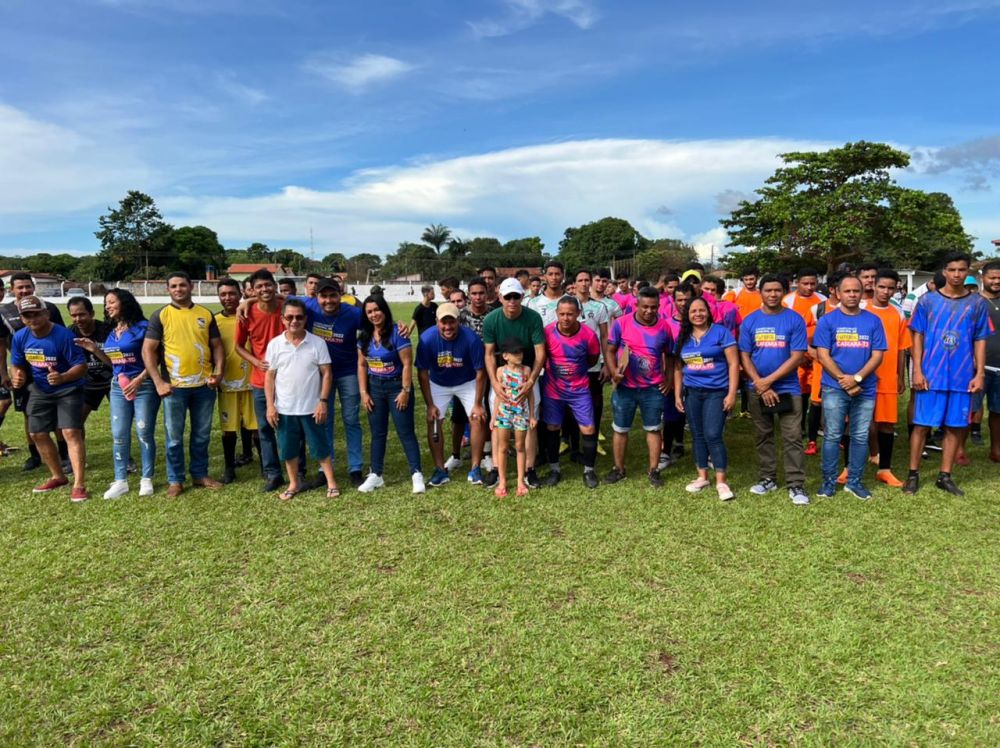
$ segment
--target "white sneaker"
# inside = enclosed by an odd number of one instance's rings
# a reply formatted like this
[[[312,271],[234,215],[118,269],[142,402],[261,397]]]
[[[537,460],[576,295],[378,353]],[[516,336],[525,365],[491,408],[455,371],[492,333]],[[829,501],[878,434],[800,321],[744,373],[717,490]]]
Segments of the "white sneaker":
[[[670,455],[665,453],[661,452],[657,466],[657,470],[661,471],[667,469],[671,465],[672,459]]]
[[[424,478],[423,474],[420,472],[416,472],[412,474],[412,494],[423,494],[426,490]]]
[[[494,468],[494,463],[492,459],[491,455],[487,454],[483,458],[480,465],[482,470],[485,472],[491,472]]]
[[[444,469],[450,472],[456,469],[461,466],[462,460],[452,455],[445,461],[444,465]]]
[[[154,486],[151,478],[141,478],[139,496],[144,497],[152,496],[154,493]]]
[[[376,489],[384,487],[384,481],[381,476],[373,473],[369,473],[364,482],[358,487],[358,491],[364,493],[369,493],[375,491]]]
[[[113,500],[125,495],[129,492],[129,485],[127,480],[115,480],[110,485],[108,490],[104,493],[103,498],[107,500]]]

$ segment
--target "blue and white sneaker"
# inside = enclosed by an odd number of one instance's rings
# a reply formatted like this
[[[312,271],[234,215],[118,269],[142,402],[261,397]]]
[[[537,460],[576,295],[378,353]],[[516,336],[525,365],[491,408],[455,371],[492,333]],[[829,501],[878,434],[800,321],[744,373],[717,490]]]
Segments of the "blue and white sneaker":
[[[871,492],[860,483],[849,483],[844,486],[844,490],[848,493],[863,501],[869,500],[872,496]]]
[[[482,472],[480,467],[476,466],[471,469],[468,473],[467,479],[470,484],[475,485],[482,485],[483,481]]]
[[[440,487],[451,481],[447,470],[440,468],[436,468],[429,482],[430,487]]]
[[[815,495],[819,498],[832,498],[835,496],[838,486],[834,481],[825,481]]]

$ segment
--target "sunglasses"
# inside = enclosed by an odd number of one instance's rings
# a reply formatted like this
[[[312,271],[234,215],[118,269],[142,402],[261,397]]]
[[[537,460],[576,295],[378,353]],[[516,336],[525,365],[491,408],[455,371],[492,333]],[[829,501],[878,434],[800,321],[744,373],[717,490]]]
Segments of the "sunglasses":
[[[515,293],[511,293],[501,297],[506,301],[516,300],[520,300],[524,295]]]
[[[305,315],[297,314],[284,315],[284,319],[289,322],[294,321],[300,321],[306,319]]]

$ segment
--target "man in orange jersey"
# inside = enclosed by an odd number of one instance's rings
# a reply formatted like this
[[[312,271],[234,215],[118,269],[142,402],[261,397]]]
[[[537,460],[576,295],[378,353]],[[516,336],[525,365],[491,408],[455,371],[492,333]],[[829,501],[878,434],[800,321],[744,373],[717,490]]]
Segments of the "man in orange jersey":
[[[892,487],[902,487],[903,483],[892,474],[891,465],[895,429],[898,416],[898,400],[904,389],[904,358],[900,352],[911,348],[910,335],[905,317],[901,311],[889,303],[898,285],[899,276],[893,269],[878,269],[874,287],[874,296],[867,306],[867,310],[879,317],[882,322],[888,346],[884,354],[882,362],[876,371],[877,381],[876,401],[873,425],[876,435],[878,451],[878,468],[876,479]]]
[[[737,305],[740,313],[740,318],[745,320],[751,313],[760,309],[762,304],[761,294],[757,286],[760,275],[759,270],[753,266],[744,270],[741,276],[741,289],[728,291],[722,298]]]
[[[817,292],[818,278],[817,272],[811,268],[802,268],[797,274],[797,285],[795,290],[784,297],[783,304],[799,314],[805,322],[807,327],[807,340],[811,344],[817,321],[813,311],[814,307],[826,300],[825,296]],[[802,396],[802,431],[806,430],[809,401],[809,394],[811,390],[811,372],[813,365],[813,360],[811,354],[807,353],[799,370],[799,378]]]
[[[818,436],[822,418],[821,389],[822,367],[814,366],[811,371],[810,378],[810,405],[808,423],[808,441],[804,454],[810,456],[818,455]],[[839,304],[838,286],[840,282],[847,274],[842,271],[835,271],[827,276],[827,282],[829,297],[823,302],[814,306],[812,312],[814,328],[821,316],[837,308]],[[815,350],[810,347],[809,354],[815,359]]]

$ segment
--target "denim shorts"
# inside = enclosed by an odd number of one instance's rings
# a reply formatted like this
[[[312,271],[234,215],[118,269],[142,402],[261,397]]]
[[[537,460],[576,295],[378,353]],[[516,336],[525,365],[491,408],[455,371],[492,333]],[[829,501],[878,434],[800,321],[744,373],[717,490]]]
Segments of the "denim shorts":
[[[651,386],[643,388],[632,388],[620,385],[614,389],[612,396],[613,430],[618,433],[628,433],[631,429],[637,408],[639,410],[644,430],[652,432],[659,430],[661,424],[663,412],[663,395],[657,386]]]

